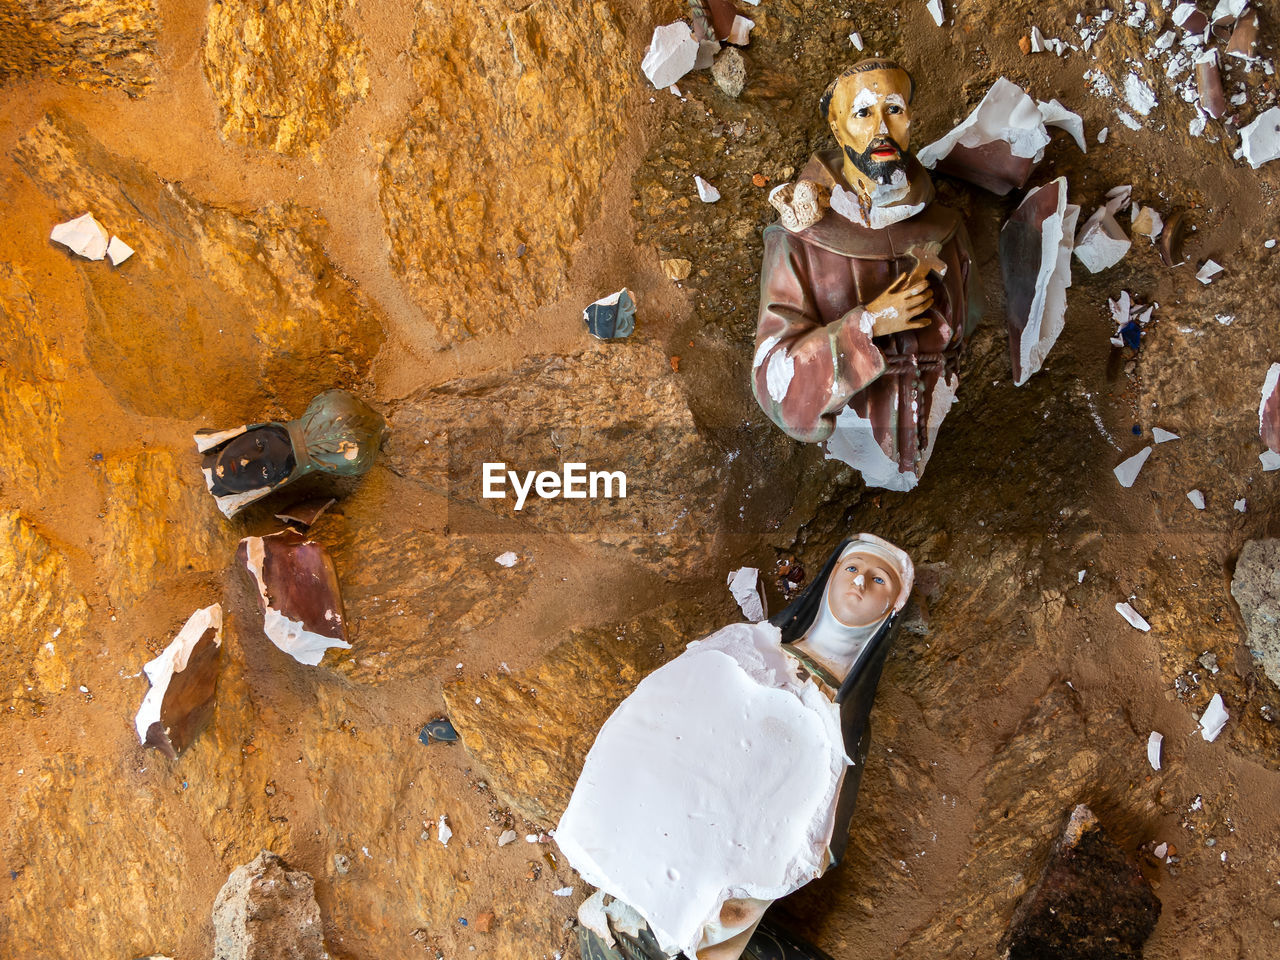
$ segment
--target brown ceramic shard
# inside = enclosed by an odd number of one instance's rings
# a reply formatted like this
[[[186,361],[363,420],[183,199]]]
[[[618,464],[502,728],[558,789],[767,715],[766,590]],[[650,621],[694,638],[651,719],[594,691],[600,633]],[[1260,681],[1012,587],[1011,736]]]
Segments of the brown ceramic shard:
[[[1256,56],[1260,24],[1257,12],[1252,10],[1246,10],[1240,18],[1236,21],[1225,52],[1230,56],[1234,56],[1250,60]]]
[[[1178,24],[1181,28],[1189,33],[1196,34],[1203,34],[1209,25],[1209,21],[1208,16],[1198,9],[1193,9],[1185,14],[1183,18]]]
[[[336,498],[311,498],[295,504],[283,512],[275,514],[276,518],[286,523],[292,523],[307,528],[315,524],[319,518],[323,514],[336,502]]]
[[[1001,196],[1007,195],[1011,190],[1025,187],[1036,164],[1033,158],[1018,157],[1013,154],[1009,145],[1002,141],[994,141],[973,147],[957,145],[948,156],[939,161],[935,168],[937,172],[963,179]]]
[[[1259,410],[1259,422],[1260,438],[1268,449],[1261,457],[1265,471],[1280,468],[1280,363],[1273,363],[1269,369],[1263,385]]]
[[[1143,945],[1153,930],[1160,915],[1161,903],[1133,860],[1106,835],[1088,806],[1077,805],[1039,880],[1018,905],[999,951],[1003,960],[1133,960],[1141,959]]]
[[[186,750],[204,728],[213,713],[215,692],[220,663],[222,612],[219,603],[194,612],[176,637],[161,654],[143,667],[152,685],[134,719],[140,742],[158,749],[172,759]]]
[[[350,648],[340,589],[333,561],[323,545],[306,539],[294,530],[286,530],[266,537],[247,537],[241,541],[238,555],[255,583],[264,615],[263,631],[277,647],[305,665],[317,665],[329,647]]]
[[[1009,345],[1015,385],[1020,385],[1041,368],[1044,360],[1063,328],[1066,305],[1066,290],[1071,284],[1070,261],[1080,207],[1067,203],[1067,180],[1059,179],[1030,192],[1001,231],[999,245],[1001,269],[1005,287]]]
[[[1227,105],[1219,71],[1217,50],[1210,50],[1196,61],[1195,71],[1196,83],[1201,105],[1207,114],[1214,119],[1220,119],[1226,112]]]
[[[709,10],[711,23],[717,40],[724,41],[729,38],[734,21],[740,12],[730,0],[706,0],[706,6]]]
[[[1183,245],[1185,222],[1187,211],[1183,209],[1178,209],[1171,214],[1160,237],[1157,245],[1161,258],[1165,265],[1172,268],[1180,265],[1184,262]]]

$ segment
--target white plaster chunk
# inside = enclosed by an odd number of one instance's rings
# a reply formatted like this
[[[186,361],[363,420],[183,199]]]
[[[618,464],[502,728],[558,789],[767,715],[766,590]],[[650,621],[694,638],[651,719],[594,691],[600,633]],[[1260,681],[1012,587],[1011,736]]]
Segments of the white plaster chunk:
[[[1193,489],[1187,493],[1187,497],[1197,510],[1205,510],[1206,502],[1203,492],[1198,489]]]
[[[1280,158],[1280,107],[1272,107],[1258,116],[1254,121],[1241,130],[1242,156],[1255,170],[1263,164]]]
[[[1152,854],[1158,859],[1164,858],[1168,851],[1169,846],[1167,842],[1162,842],[1153,849]]]
[[[246,568],[252,577],[260,595],[264,610],[264,634],[280,649],[304,665],[314,666],[320,663],[328,648],[351,649],[351,644],[338,639],[308,631],[301,622],[289,618],[273,606],[267,594],[263,575],[265,552],[262,537],[248,537],[243,541],[246,548]]]
[[[1106,197],[1105,208],[1109,214],[1114,216],[1122,209],[1131,203],[1132,195],[1132,185],[1119,185],[1108,190]]]
[[[739,46],[744,46],[749,43],[750,33],[755,25],[754,21],[738,13],[732,22],[727,39],[728,43]]]
[[[941,0],[928,0],[927,9],[934,20],[936,25],[940,27],[944,25],[945,15]]]
[[[220,647],[222,642],[222,608],[217,602],[193,613],[170,644],[156,657],[143,666],[143,671],[151,684],[135,717],[135,727],[141,743],[146,743],[147,732],[152,725],[160,721],[163,698],[174,675],[186,669],[191,654],[205,632],[212,627],[215,631],[214,644]]]
[[[500,848],[516,841],[517,837],[516,831],[512,829],[508,829],[501,834],[498,839],[497,844]]]
[[[511,551],[507,551],[495,557],[495,562],[501,566],[508,568],[514,567],[519,558],[515,552]]]
[[[1152,434],[1155,443],[1158,444],[1177,440],[1181,439],[1179,435],[1159,427],[1153,427]]]
[[[1148,116],[1157,104],[1157,99],[1153,90],[1136,74],[1131,72],[1126,76],[1124,85],[1126,101],[1132,110],[1143,117]]]
[[[864,49],[864,44],[862,36],[859,32],[854,32],[849,35],[849,39],[851,43],[856,50],[861,51]]]
[[[695,183],[699,197],[704,203],[713,203],[721,199],[721,195],[717,188],[716,188],[700,176],[695,175]]]
[[[603,890],[598,891],[580,905],[577,915],[579,923],[602,940],[607,947],[614,947],[615,941],[609,928],[604,902],[605,894]]]
[[[112,236],[109,241],[105,252],[107,257],[113,266],[118,266],[130,257],[135,253],[134,249],[116,236]]]
[[[1104,127],[1098,132],[1097,139],[1098,144],[1105,144],[1109,135],[1109,127]]]
[[[1142,123],[1125,111],[1117,109],[1116,114],[1117,118],[1127,127],[1132,130],[1142,130]]]
[[[748,622],[757,623],[765,619],[767,615],[767,604],[757,568],[743,567],[729,574],[727,584],[734,598]]]
[[[1106,207],[1100,207],[1086,222],[1076,240],[1074,254],[1091,273],[1097,273],[1120,262],[1128,252],[1132,242]]]
[[[558,897],[567,897],[571,895],[573,891],[572,886],[565,886],[552,891],[552,895]]]
[[[1030,38],[1030,47],[1031,53],[1040,53],[1045,52],[1047,45],[1045,36],[1038,26],[1033,25],[1031,29]]]
[[[650,45],[642,61],[641,69],[654,87],[661,90],[673,85],[693,69],[699,53],[699,43],[693,36],[690,26],[684,20],[655,28]]]
[[[785,349],[771,354],[766,370],[766,387],[771,398],[776,402],[781,403],[785,398],[794,375],[794,360]]]
[[[1219,0],[1212,14],[1209,19],[1212,24],[1224,20],[1233,20],[1242,16],[1249,4],[1249,0]]]
[[[1149,764],[1153,770],[1158,771],[1161,769],[1161,751],[1163,735],[1157,732],[1152,731],[1149,736],[1147,747],[1147,756]]]
[[[1047,102],[1038,101],[1037,106],[1046,127],[1057,127],[1067,131],[1072,137],[1080,148],[1086,154],[1088,149],[1083,120],[1078,114],[1067,109],[1058,100],[1054,99]]]
[[[86,213],[77,218],[55,225],[50,233],[50,239],[65,246],[78,255],[90,260],[100,261],[106,256],[109,240],[108,232],[96,220],[91,213]]]
[[[1127,602],[1116,603],[1115,608],[1130,625],[1141,631],[1146,632],[1150,632],[1150,624]]]
[[[1138,453],[1119,464],[1113,471],[1121,486],[1127,488],[1132,487],[1139,473],[1152,451],[1153,446],[1147,446]]]
[[[633,907],[648,922],[664,952],[695,955],[706,924],[717,922],[721,908],[728,898],[777,899],[824,872],[834,823],[835,801],[847,765],[836,708],[811,681],[799,682],[775,626],[735,624],[690,645],[685,652],[644,679],[601,728],[556,833],[557,843],[583,879]]]
[[[447,815],[441,815],[437,824],[437,838],[441,844],[447,846],[449,841],[453,834],[453,832],[449,826],[447,820]]]
[[[1245,513],[1247,510],[1247,501],[1244,497],[1240,499],[1234,500],[1233,507],[1238,513]]]
[[[1202,738],[1208,742],[1213,742],[1221,732],[1230,717],[1220,694],[1215,694],[1199,720]]]
[[[1203,284],[1207,285],[1211,283],[1215,277],[1225,269],[1219,264],[1211,259],[1206,261],[1196,274],[1196,278]]]
[[[992,86],[979,104],[964,121],[944,137],[921,150],[917,157],[926,168],[932,169],[958,145],[971,148],[995,141],[1008,142],[1012,154],[1038,162],[1043,159],[1044,149],[1051,140],[1036,102],[1018,85],[1001,76]]]

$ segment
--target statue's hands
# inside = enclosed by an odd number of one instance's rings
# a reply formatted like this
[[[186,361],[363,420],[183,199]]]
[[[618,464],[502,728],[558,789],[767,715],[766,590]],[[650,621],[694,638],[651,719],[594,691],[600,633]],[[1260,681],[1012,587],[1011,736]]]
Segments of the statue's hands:
[[[786,229],[792,232],[799,232],[807,228],[820,220],[829,204],[829,197],[826,192],[818,183],[808,180],[800,180],[795,183],[784,183],[773,189],[769,195],[769,201],[779,213],[780,221]]]
[[[864,307],[872,326],[870,335],[874,337],[909,330],[924,329],[932,321],[925,315],[933,306],[933,295],[926,276],[909,273],[898,277],[891,286]],[[866,321],[862,326],[866,332]]]

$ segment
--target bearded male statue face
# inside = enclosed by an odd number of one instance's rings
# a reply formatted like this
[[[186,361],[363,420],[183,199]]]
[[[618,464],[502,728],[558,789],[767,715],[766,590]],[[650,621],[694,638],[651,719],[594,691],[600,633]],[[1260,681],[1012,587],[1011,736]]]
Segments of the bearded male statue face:
[[[908,166],[914,84],[909,72],[891,61],[871,59],[859,62],[832,82],[820,100],[820,108],[843,152],[843,172],[848,183],[876,203],[894,203],[894,194],[905,193],[908,187]]]

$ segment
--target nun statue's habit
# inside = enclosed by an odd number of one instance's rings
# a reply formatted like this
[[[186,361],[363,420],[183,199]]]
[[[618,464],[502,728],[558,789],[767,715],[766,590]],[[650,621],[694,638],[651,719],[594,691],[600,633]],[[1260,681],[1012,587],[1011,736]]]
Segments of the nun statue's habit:
[[[825,872],[843,855],[869,740],[869,714],[900,612],[911,592],[914,566],[902,550],[871,534],[861,534],[839,545],[805,594],[768,622],[733,624],[698,642],[643,680],[601,728],[555,835],[570,864],[599,891],[579,909],[581,951],[588,960],[653,960],[680,955],[699,960],[819,960],[827,955],[759,925],[767,906]]]
[[[360,476],[368,471],[388,433],[384,417],[344,389],[330,389],[314,398],[299,419],[284,422],[268,421],[217,431],[200,430],[194,437],[198,451],[204,454],[202,467],[208,489],[215,498],[221,512],[228,518],[275,490],[314,472],[343,477]]]

